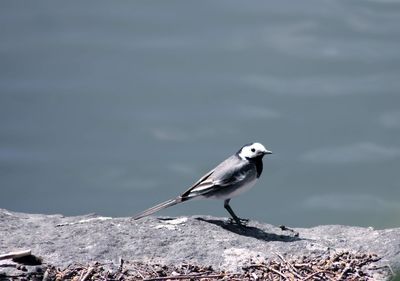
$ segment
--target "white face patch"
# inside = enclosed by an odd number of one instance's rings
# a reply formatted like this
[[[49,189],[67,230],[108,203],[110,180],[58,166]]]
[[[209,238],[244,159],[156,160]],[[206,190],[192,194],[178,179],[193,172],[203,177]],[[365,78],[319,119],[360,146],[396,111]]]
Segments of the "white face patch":
[[[254,158],[258,156],[271,153],[271,152],[266,149],[262,144],[258,143],[253,143],[249,145],[243,147],[240,152],[239,155],[242,159],[250,158]]]

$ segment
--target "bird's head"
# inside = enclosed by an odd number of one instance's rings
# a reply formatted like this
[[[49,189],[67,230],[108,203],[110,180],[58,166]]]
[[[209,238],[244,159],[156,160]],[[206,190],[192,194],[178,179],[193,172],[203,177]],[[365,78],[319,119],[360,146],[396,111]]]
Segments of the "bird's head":
[[[255,143],[248,144],[243,146],[238,152],[237,155],[243,159],[248,159],[261,158],[265,155],[267,154],[271,154],[272,152],[268,150],[260,143],[255,142]]]

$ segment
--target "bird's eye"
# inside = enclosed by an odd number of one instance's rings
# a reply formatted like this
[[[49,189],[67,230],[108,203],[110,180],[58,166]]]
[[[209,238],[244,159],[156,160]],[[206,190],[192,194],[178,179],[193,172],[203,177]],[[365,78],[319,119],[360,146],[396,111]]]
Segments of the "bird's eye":
[[[255,149],[253,148],[250,150],[253,152],[255,152]]]

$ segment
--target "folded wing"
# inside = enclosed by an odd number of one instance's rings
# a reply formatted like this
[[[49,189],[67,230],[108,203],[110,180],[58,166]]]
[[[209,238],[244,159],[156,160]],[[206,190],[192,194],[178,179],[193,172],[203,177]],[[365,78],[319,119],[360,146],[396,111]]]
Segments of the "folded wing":
[[[242,180],[246,177],[246,173],[241,173],[238,171],[243,171],[243,162],[236,156],[231,156],[215,168],[206,174],[193,185],[185,192],[180,196],[183,201],[199,196],[205,195],[210,192],[216,192],[218,188],[223,188],[227,186],[231,186],[237,183]]]

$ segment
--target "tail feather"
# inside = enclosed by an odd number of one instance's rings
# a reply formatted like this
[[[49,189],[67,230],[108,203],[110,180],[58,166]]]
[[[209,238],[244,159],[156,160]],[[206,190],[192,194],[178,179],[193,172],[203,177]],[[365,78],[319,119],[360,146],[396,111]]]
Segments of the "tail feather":
[[[152,207],[135,215],[133,218],[135,220],[148,216],[165,208],[175,205],[183,201],[182,200],[180,197],[176,197],[178,198],[168,200]]]

